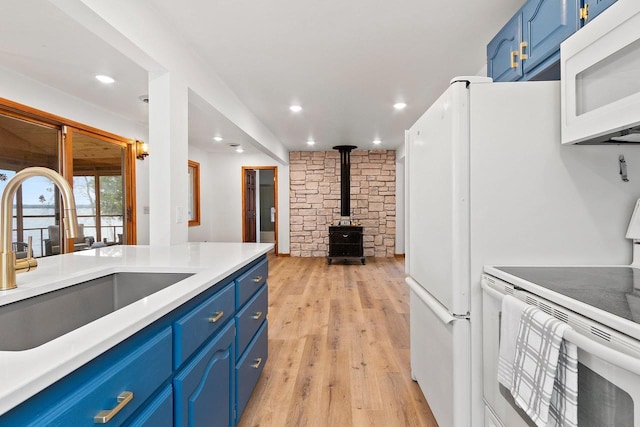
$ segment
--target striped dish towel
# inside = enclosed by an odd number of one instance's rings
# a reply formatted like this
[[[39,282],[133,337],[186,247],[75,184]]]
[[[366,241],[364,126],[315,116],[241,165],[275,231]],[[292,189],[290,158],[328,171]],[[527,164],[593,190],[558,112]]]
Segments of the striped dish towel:
[[[532,306],[527,306],[522,313],[515,349],[512,384],[510,390],[516,402],[528,415],[537,426],[560,426],[577,427],[577,349],[575,345],[563,339],[564,334],[569,326]]]
[[[500,340],[498,364],[498,380],[505,388],[510,389],[512,384],[516,343],[520,326],[522,314],[527,305],[526,303],[510,295],[505,295],[502,300],[501,310],[500,333]]]

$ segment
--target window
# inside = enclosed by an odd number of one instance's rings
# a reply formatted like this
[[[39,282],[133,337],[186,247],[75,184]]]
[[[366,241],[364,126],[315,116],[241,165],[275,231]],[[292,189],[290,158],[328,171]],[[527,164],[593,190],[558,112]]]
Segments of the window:
[[[0,98],[0,191],[4,190],[7,181],[20,170],[33,166],[43,166],[57,171],[71,183],[76,198],[81,236],[73,240],[65,241],[61,223],[61,202],[57,188],[48,179],[37,177],[26,180],[16,194],[13,210],[12,240],[18,256],[28,238],[32,236],[34,256],[39,257],[89,248],[94,242],[99,241],[109,244],[135,244],[135,166],[134,141],[126,139],[5,100]]]

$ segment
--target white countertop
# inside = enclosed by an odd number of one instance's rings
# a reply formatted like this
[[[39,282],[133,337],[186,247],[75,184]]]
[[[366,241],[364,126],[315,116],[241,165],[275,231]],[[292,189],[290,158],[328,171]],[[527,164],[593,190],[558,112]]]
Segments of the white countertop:
[[[180,245],[163,247],[137,246],[113,246],[38,259],[38,268],[34,271],[17,275],[18,288],[10,291],[0,291],[0,306],[33,296],[117,272],[162,272],[197,273],[190,277],[38,347],[22,351],[0,351],[0,415],[7,411],[122,341],[272,249],[274,244],[246,243],[189,243]]]

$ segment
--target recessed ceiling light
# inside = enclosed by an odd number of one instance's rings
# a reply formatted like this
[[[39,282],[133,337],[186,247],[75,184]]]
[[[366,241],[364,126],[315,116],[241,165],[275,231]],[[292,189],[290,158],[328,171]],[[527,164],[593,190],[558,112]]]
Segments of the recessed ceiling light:
[[[236,152],[239,153],[243,153],[244,151],[244,149],[240,146],[236,148]]]
[[[394,109],[398,110],[402,110],[407,106],[406,103],[403,102],[399,102],[393,105]]]
[[[217,142],[221,142],[223,139],[223,138],[219,136],[215,136],[213,139]]]
[[[377,145],[381,144],[382,141],[378,138],[377,138],[372,141],[373,143],[373,144]]]
[[[111,84],[115,82],[115,81],[112,77],[105,75],[96,75],[95,78],[102,83],[107,84]]]
[[[292,105],[288,108],[293,112],[300,112],[302,109],[303,108],[299,105],[294,105],[296,104]]]
[[[313,146],[315,143],[315,141],[313,139],[309,139],[308,141],[307,139],[307,143],[309,146]]]

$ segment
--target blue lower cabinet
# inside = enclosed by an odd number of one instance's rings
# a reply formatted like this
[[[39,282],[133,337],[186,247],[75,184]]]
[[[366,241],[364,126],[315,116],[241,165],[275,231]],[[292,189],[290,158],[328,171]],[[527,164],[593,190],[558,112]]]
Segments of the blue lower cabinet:
[[[236,358],[241,357],[248,345],[255,335],[258,329],[262,324],[266,318],[268,307],[268,289],[265,284],[236,316],[237,337],[236,342]]]
[[[0,419],[0,425],[15,426],[93,426],[96,417],[108,420],[109,426],[119,426],[151,397],[162,383],[171,376],[171,347],[172,343],[171,328],[168,327],[143,344],[119,360],[99,359],[86,373],[81,373],[66,382],[48,389],[9,412]]]
[[[233,378],[234,370],[234,358],[235,326],[233,322],[229,324],[189,362],[174,379],[174,414],[175,426],[194,427],[211,427],[234,426],[233,406],[234,386]]]
[[[173,426],[173,390],[170,384],[165,387],[153,401],[144,408],[144,411],[134,418],[131,422],[127,424],[127,427],[169,427]]]
[[[265,320],[255,336],[248,346],[245,352],[238,362],[236,368],[237,407],[238,421],[244,410],[267,361],[268,351],[268,321]]]
[[[205,301],[175,322],[173,326],[174,336],[174,368],[176,369],[191,356],[191,354],[219,329],[223,326],[228,319],[232,318],[235,310],[235,282],[231,283]]]
[[[0,426],[94,426],[99,420],[111,426],[156,427],[233,427],[248,400],[266,361],[267,353],[267,325],[266,318],[268,306],[266,278],[268,271],[266,255],[235,272],[192,299],[4,414],[0,416]],[[235,352],[243,352],[238,359]]]
[[[236,289],[236,307],[240,307],[244,305],[266,281],[268,276],[268,260],[265,258],[247,271],[236,280],[237,284]]]

